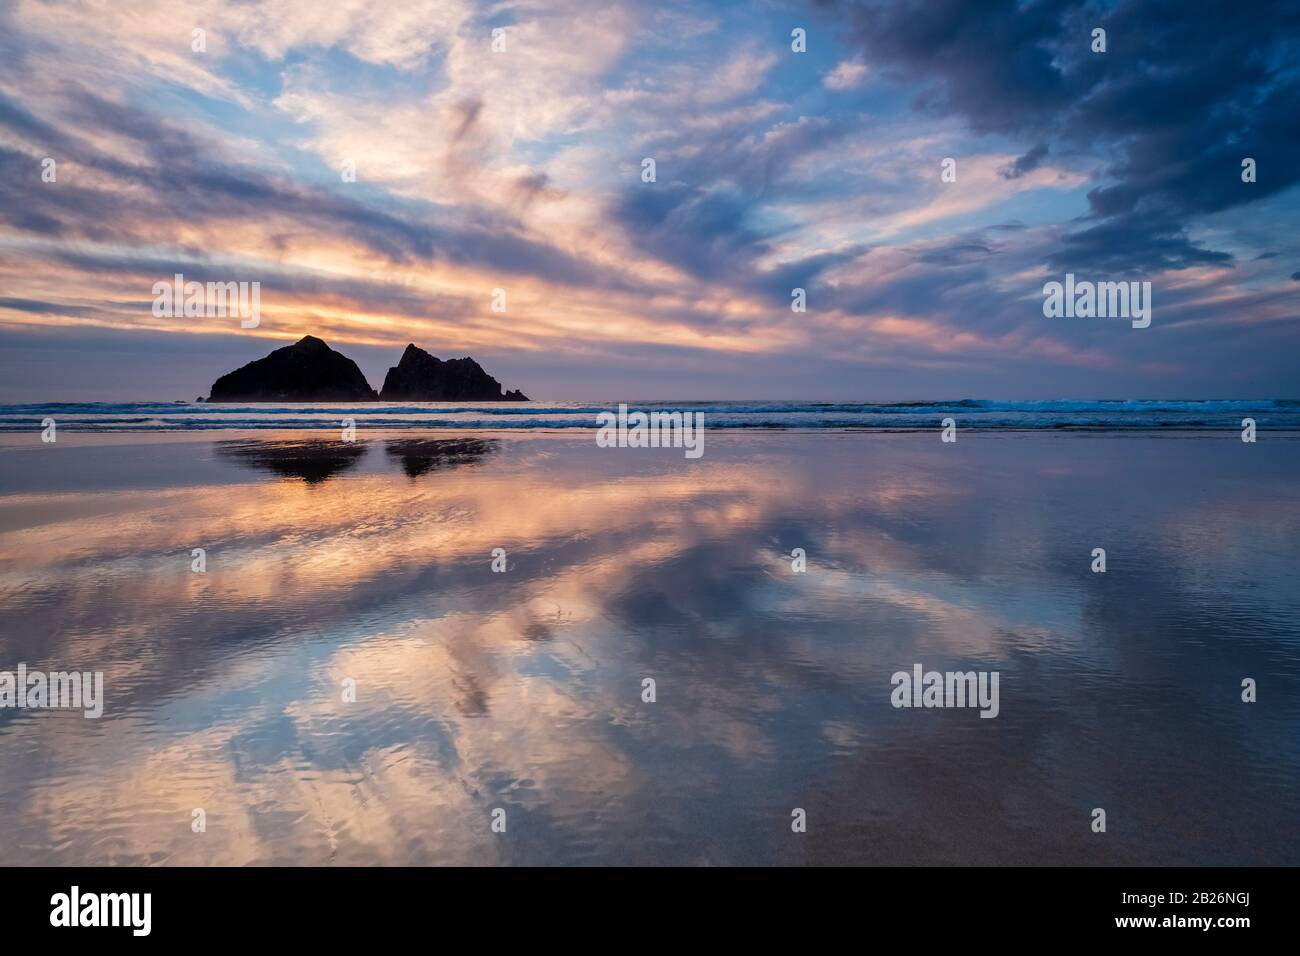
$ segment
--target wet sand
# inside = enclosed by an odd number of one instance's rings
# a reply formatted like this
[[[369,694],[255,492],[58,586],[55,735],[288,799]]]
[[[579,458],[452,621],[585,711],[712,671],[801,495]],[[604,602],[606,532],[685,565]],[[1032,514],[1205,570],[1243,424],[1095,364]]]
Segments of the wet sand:
[[[677,449],[597,449],[590,433],[459,432],[362,434],[353,446],[311,433],[65,434],[46,446],[35,432],[0,435],[0,669],[103,670],[107,702],[99,721],[68,711],[0,710],[0,864],[396,864],[1300,864],[1300,440],[1276,434],[1246,446],[1230,434],[972,434],[945,446],[934,433],[711,433],[704,459],[687,461]],[[920,663],[927,669],[1000,672],[998,718],[970,709],[895,709],[891,675]],[[1258,681],[1258,703],[1241,702],[1242,678]],[[1107,573],[1090,572],[1093,548],[1107,549]],[[792,809],[807,811],[807,833],[791,832]],[[1089,828],[1096,807],[1107,810],[1107,833]],[[807,551],[807,572],[791,570],[793,548]],[[206,550],[206,572],[192,572],[192,548]],[[505,809],[506,833],[491,832],[493,809]],[[492,572],[494,548],[505,549],[507,571]],[[643,679],[655,680],[656,701],[642,701]]]

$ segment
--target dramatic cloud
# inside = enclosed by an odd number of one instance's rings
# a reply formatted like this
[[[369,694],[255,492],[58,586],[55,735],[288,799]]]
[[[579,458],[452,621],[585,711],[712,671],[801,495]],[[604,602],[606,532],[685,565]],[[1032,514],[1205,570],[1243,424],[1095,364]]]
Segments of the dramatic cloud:
[[[1054,153],[1094,158],[1096,186],[1088,193],[1090,226],[1065,236],[1050,258],[1056,267],[1172,269],[1230,261],[1230,253],[1206,248],[1188,237],[1197,217],[1261,200],[1292,187],[1300,178],[1300,78],[1294,68],[1300,49],[1300,7],[1286,0],[1263,2],[1244,11],[1240,4],[1219,0],[1191,5],[1172,0],[1101,5],[1072,0],[1024,3],[1008,0],[976,4],[947,0],[926,4],[924,12],[905,0],[851,0],[834,6],[853,23],[852,35],[896,80],[919,85],[918,104],[931,112],[960,115],[974,130],[1034,141],[1049,135]],[[1011,178],[1037,166],[1050,147],[1040,140],[1007,171]],[[1249,156],[1269,172],[1252,184],[1241,181],[1242,161]],[[1106,52],[1092,50],[1092,30],[1106,30]]]
[[[7,346],[0,400],[55,399],[93,379],[85,374],[109,346],[143,370],[163,355],[172,374],[165,396],[142,392],[142,381],[116,380],[101,398],[174,398],[206,387],[213,354],[253,355],[310,331],[376,365],[412,340],[437,353],[472,353],[530,394],[552,399],[635,396],[869,398],[983,395],[1290,394],[1299,326],[1294,281],[1300,152],[1300,13],[1294,4],[1015,2],[828,0],[806,8],[676,3],[659,9],[602,0],[492,4],[413,0],[376,10],[352,0],[321,9],[284,0],[48,4],[24,0],[0,8],[0,333]],[[1156,316],[1144,334],[1043,317],[1041,286],[1066,271],[1153,281]],[[152,316],[151,285],[178,272],[200,281],[262,281],[262,325]],[[808,30],[807,53],[791,50],[792,26]],[[493,289],[509,293],[506,313],[491,311]],[[1107,30],[1106,53],[1091,51],[1095,27]],[[793,289],[805,290],[808,311],[791,311]]]

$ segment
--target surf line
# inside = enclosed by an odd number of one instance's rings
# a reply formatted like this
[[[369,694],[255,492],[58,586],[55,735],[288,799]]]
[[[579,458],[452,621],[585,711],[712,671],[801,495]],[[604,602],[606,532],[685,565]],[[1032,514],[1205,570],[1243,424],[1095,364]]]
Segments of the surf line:
[[[698,459],[704,452],[704,413],[700,411],[690,412],[629,412],[627,404],[619,403],[618,412],[602,411],[597,416],[598,431],[595,439],[598,447],[639,448],[685,448],[684,455],[687,459]]]

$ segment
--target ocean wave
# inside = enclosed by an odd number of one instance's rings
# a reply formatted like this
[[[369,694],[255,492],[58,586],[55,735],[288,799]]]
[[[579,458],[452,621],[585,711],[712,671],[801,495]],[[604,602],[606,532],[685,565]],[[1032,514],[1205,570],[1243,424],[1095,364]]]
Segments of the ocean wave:
[[[936,427],[942,418],[951,417],[963,428],[1014,430],[1121,430],[1238,429],[1243,417],[1254,417],[1260,429],[1300,429],[1300,401],[1288,399],[1239,400],[1087,400],[1001,401],[963,399],[902,402],[794,402],[760,401],[624,402],[630,410],[703,412],[708,428],[884,430],[913,430]],[[335,429],[346,418],[354,419],[357,429],[476,429],[560,430],[596,428],[599,413],[617,409],[619,403],[503,403],[221,404],[175,402],[171,403],[60,403],[0,405],[0,432],[39,429],[44,418],[54,418],[60,427],[81,431],[206,431],[222,429]]]

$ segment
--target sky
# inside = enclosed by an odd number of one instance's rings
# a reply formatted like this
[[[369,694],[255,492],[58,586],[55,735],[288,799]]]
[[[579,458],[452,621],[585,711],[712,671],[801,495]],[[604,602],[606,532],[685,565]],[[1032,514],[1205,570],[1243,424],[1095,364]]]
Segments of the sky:
[[[895,401],[964,398],[1296,398],[1300,331],[1300,4],[1293,2],[1063,2],[820,0],[811,3],[552,0],[546,2],[221,0],[6,0],[0,4],[0,402],[193,400],[221,374],[310,333],[355,359],[376,388],[409,342],[446,359],[470,354],[505,385],[538,400],[771,399]],[[1078,280],[1151,282],[1151,326],[1110,319],[1046,317],[1043,286],[1072,272]],[[260,282],[260,324],[246,330],[235,316],[155,316],[153,284],[179,273],[189,281]],[[806,311],[793,311],[793,289],[804,289]]]

